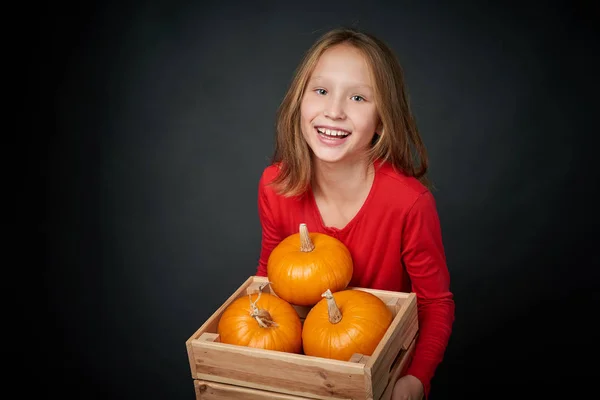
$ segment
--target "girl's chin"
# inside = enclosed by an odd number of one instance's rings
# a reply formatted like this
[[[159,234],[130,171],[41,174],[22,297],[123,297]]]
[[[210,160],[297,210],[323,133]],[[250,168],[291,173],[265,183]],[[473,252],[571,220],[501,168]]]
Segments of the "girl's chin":
[[[346,151],[342,151],[341,149],[326,149],[320,148],[314,149],[313,147],[313,154],[317,160],[326,163],[336,163],[344,161],[347,157]]]

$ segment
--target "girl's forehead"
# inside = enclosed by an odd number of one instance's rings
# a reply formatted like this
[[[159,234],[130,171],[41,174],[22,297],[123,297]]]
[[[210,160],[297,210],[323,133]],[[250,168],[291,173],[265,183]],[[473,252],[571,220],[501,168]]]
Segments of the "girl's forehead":
[[[319,71],[332,69],[336,70],[351,71],[355,73],[368,74],[371,68],[367,59],[361,51],[353,47],[347,46],[337,46],[325,50],[319,57],[313,69],[313,73],[318,73]]]
[[[347,82],[357,86],[373,87],[371,66],[362,51],[351,45],[337,45],[324,51],[318,58],[308,78],[312,81],[326,81]]]
[[[363,52],[358,48],[352,45],[348,44],[338,44],[324,50],[320,55],[317,60],[317,66],[325,62],[333,62],[337,61],[342,62],[347,62],[360,63],[368,66],[368,62]]]

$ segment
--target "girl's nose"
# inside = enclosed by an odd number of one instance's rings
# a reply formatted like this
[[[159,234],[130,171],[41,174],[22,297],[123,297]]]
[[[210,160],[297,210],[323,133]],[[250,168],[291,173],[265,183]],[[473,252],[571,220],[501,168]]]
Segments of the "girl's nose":
[[[345,118],[345,113],[342,105],[342,101],[338,99],[334,99],[332,96],[326,106],[324,114],[327,117],[333,119],[341,119]]]

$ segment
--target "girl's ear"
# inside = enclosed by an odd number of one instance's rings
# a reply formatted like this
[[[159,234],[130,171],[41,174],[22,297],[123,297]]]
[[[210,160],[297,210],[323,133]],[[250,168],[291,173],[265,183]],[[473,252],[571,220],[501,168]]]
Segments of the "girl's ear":
[[[375,134],[380,135],[383,131],[383,122],[380,120],[378,124],[376,129]]]

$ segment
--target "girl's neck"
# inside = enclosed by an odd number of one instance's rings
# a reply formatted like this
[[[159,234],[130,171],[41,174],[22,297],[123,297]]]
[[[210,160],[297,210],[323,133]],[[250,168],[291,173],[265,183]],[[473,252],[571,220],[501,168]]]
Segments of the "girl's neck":
[[[312,186],[313,193],[317,196],[329,202],[334,202],[339,204],[356,201],[357,197],[360,198],[362,194],[369,191],[373,181],[374,175],[374,166],[365,159],[360,162],[349,163],[341,165],[338,163],[326,163],[315,159],[313,165],[314,170]]]

